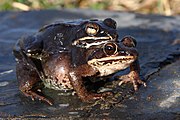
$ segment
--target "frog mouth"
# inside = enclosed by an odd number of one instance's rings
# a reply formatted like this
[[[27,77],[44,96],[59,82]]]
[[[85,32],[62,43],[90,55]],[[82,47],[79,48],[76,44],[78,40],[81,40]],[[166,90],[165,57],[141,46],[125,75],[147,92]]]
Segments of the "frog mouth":
[[[77,46],[78,47],[85,48],[86,48],[86,49],[92,46],[95,46],[106,43],[109,41],[113,40],[114,39],[110,36],[102,37],[88,36],[86,37],[84,37],[76,40],[71,44]]]
[[[112,64],[114,63],[114,64],[119,62],[124,63],[131,61],[129,62],[131,62],[135,60],[135,57],[133,56],[109,56],[111,57],[107,57],[99,59],[93,59],[89,61],[88,62],[89,66],[91,64],[101,63],[106,64],[110,64],[108,63]]]

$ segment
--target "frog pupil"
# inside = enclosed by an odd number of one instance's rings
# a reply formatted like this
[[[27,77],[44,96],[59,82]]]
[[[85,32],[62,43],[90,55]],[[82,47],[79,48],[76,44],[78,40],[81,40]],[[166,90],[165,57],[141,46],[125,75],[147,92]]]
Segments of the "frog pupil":
[[[114,50],[112,46],[106,46],[106,50],[110,51],[113,50]]]

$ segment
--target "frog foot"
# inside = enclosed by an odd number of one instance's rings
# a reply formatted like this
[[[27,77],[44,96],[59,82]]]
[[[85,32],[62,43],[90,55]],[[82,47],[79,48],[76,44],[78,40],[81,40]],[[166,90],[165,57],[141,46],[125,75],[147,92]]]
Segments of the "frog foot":
[[[43,101],[49,104],[49,105],[53,105],[52,101],[51,101],[45,97],[38,94],[37,93],[30,90],[26,91],[21,91],[23,92],[25,96],[30,97],[32,97],[30,98],[34,101],[36,99],[41,100],[39,101]]]
[[[133,84],[134,90],[137,91],[138,89],[138,85],[141,84],[145,87],[146,87],[146,83],[141,80],[138,73],[134,71],[131,71],[129,74],[121,76],[118,76],[118,79],[122,80],[119,82],[119,86],[125,83],[125,84],[129,82]]]

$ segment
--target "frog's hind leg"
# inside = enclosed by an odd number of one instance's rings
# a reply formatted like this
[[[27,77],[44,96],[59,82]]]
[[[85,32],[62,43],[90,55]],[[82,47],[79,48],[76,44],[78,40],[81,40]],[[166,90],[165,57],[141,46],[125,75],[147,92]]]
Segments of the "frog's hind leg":
[[[37,83],[41,82],[41,80],[38,73],[37,72],[36,68],[33,66],[27,63],[26,60],[21,60],[17,62],[16,70],[17,76],[17,78],[19,82],[19,88],[25,96],[30,97],[31,97],[32,100],[37,99],[44,101],[51,105],[52,105],[52,102],[45,97],[39,94],[38,93],[38,89],[34,87],[38,84]]]

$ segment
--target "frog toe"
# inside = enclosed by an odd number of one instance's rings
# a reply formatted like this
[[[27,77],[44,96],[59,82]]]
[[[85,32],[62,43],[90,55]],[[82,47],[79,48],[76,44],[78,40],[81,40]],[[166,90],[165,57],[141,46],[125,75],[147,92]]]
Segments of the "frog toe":
[[[125,76],[119,78],[124,78],[120,80],[122,81],[119,82],[119,86],[123,85],[121,84],[132,83],[133,85],[133,87],[135,91],[137,91],[140,84],[141,85],[142,84],[145,88],[147,86],[145,82],[144,82],[140,79],[131,79],[131,77]]]
[[[41,100],[39,101],[43,101],[49,104],[49,105],[53,105],[52,101],[51,101],[47,98],[36,93],[30,90],[28,91],[21,91],[23,92],[25,96],[29,97],[34,101],[36,99]]]

